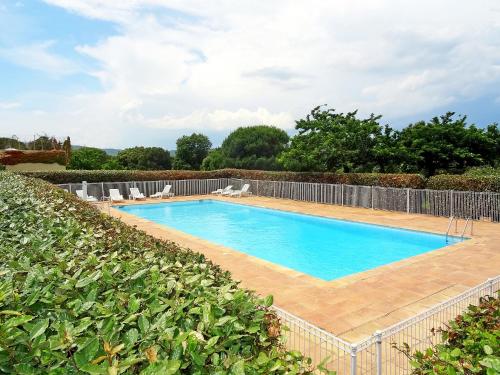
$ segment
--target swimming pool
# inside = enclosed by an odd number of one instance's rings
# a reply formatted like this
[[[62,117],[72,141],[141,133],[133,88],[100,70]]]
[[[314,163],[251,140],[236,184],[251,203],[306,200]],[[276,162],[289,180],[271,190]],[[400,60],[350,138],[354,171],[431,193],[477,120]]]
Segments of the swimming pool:
[[[380,226],[327,218],[214,200],[197,200],[192,201],[137,205],[119,206],[120,210],[157,223],[162,224],[207,240],[239,251],[310,275],[325,280],[330,280],[356,273],[444,247],[461,239],[449,236],[448,243],[443,235]]]

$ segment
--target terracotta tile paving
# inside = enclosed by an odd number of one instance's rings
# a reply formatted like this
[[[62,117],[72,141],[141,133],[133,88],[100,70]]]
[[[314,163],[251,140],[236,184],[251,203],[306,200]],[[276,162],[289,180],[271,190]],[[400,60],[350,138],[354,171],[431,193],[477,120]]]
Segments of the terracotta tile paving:
[[[346,339],[357,340],[418,313],[500,273],[500,224],[485,222],[474,222],[474,231],[469,240],[449,246],[443,249],[416,256],[370,270],[331,281],[321,280],[222,246],[218,246],[180,231],[110,208],[108,212],[130,225],[134,225],[150,234],[159,238],[170,240],[204,254],[215,263],[230,271],[235,279],[241,280],[242,285],[262,295],[273,294],[276,305],[314,324]],[[448,219],[423,215],[410,215],[400,213],[260,197],[251,197],[234,199],[210,196],[172,197],[170,201],[201,199],[205,198],[227,200],[244,204],[361,222],[420,230],[442,234],[446,231]],[[127,202],[127,204],[142,204],[146,202]],[[463,228],[464,222],[459,222],[459,231]],[[157,203],[158,200],[149,200],[145,203]]]

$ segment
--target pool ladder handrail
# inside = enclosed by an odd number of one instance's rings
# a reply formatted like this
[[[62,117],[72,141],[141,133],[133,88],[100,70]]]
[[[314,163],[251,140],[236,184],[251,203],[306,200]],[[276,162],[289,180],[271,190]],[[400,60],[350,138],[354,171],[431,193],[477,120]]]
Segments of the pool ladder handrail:
[[[446,233],[446,242],[448,242],[449,233],[452,226],[453,222],[455,223],[455,233],[458,233],[458,218],[454,216],[450,216],[450,217]],[[466,220],[464,227],[461,234],[461,238],[463,241],[468,225],[469,227],[469,223],[471,224],[470,229],[470,233],[472,236],[473,232],[473,221],[471,217],[467,217]]]
[[[465,225],[461,235],[461,238],[463,241],[465,233],[467,228],[469,224],[469,222],[471,223],[470,232],[471,236],[473,233],[473,221],[471,217],[467,217]]]

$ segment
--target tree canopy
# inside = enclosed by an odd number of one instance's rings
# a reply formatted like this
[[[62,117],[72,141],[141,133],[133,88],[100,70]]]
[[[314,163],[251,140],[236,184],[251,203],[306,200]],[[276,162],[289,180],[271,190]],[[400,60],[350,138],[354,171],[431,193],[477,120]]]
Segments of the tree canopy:
[[[369,172],[415,172],[430,175],[443,171],[454,173],[462,173],[469,167],[481,165],[497,165],[500,159],[500,131],[497,124],[493,124],[484,129],[479,128],[472,124],[468,125],[466,116],[455,116],[454,112],[449,112],[428,122],[422,121],[410,125],[400,131],[392,129],[389,125],[380,125],[381,117],[373,114],[366,118],[358,118],[357,111],[346,113],[336,113],[334,109],[327,109],[320,106],[313,109],[309,115],[296,122],[297,135],[292,137],[290,147],[280,155],[279,160],[285,169],[294,171]]]
[[[194,134],[183,136],[176,141],[177,146],[176,153],[173,164],[173,169],[196,170],[200,169],[203,161],[207,156],[212,145],[208,137],[200,133],[192,133]]]
[[[466,115],[455,118],[453,111],[439,117],[435,117],[428,122],[421,121],[410,125],[401,131],[400,140],[401,145],[406,149],[407,159],[403,165],[403,171],[408,172],[420,172],[431,176],[438,172],[461,173],[470,167],[488,164],[493,165],[498,157],[495,150],[499,142],[491,136],[498,127],[490,125],[489,130],[479,129],[474,125],[468,125]]]
[[[285,149],[289,139],[288,134],[284,131],[276,127],[264,125],[256,125],[258,126],[241,127],[230,133],[224,141],[219,149],[213,150],[205,160],[203,164],[203,169],[215,169],[233,167],[233,168],[250,169],[273,170],[281,169],[276,159],[279,154]]]
[[[67,169],[86,170],[96,170],[103,169],[103,165],[108,161],[109,157],[105,151],[97,148],[87,147],[82,147],[78,149],[73,151],[72,151],[70,160],[67,166]]]
[[[356,111],[345,113],[336,113],[334,109],[324,109],[318,105],[307,117],[296,122],[297,135],[292,138],[290,147],[280,156],[280,161],[287,170],[300,171],[324,171],[363,172],[372,170],[381,163],[385,165],[385,154],[390,153],[387,147],[392,147],[393,133],[390,128],[384,129],[378,122],[381,116],[372,115],[365,119],[359,119]]]
[[[171,161],[170,153],[162,148],[158,147],[135,147],[122,150],[117,154],[116,159],[117,166],[122,167],[119,169],[140,170],[152,170],[171,169],[172,164]]]

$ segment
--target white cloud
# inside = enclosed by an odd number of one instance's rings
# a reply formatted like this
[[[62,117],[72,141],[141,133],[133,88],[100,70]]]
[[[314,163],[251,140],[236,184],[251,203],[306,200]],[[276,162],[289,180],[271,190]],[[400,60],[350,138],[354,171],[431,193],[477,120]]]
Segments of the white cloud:
[[[14,47],[8,47],[0,48],[0,59],[5,59],[14,63],[28,68],[45,72],[55,76],[58,76],[75,73],[77,69],[76,65],[70,60],[52,53],[49,50],[54,43],[54,41],[44,41],[44,42],[27,45],[21,45]]]
[[[0,109],[2,110],[6,110],[13,109],[17,108],[21,106],[21,103],[17,102],[0,102]]]
[[[185,129],[196,128],[208,130],[225,131],[233,129],[236,124],[240,126],[248,126],[258,124],[271,124],[284,129],[290,129],[293,119],[288,113],[270,113],[266,108],[259,108],[254,111],[242,108],[235,111],[219,110],[209,111],[196,111],[186,116],[178,117],[167,116],[155,119],[149,119],[139,118],[132,116],[130,122],[137,123],[141,123],[148,127],[159,129]]]
[[[51,110],[43,117],[71,125],[50,125],[54,131],[79,137],[87,130],[99,133],[99,144],[114,146],[132,145],[140,141],[153,145],[159,138],[150,134],[167,134],[161,139],[173,145],[175,138],[183,129],[218,132],[253,123],[272,123],[288,130],[315,105],[326,103],[342,111],[358,108],[362,114],[380,113],[390,120],[412,116],[464,100],[473,100],[498,87],[500,80],[500,24],[495,0],[457,3],[453,0],[408,2],[394,0],[280,1],[131,0],[44,0],[50,4],[59,6],[84,17],[114,22],[118,25],[116,35],[103,37],[96,44],[75,46],[76,51],[98,62],[89,73],[99,79],[103,88],[101,92],[62,98],[58,111]],[[73,70],[72,63],[48,53],[49,44],[28,47],[29,53],[20,46],[14,54],[18,61],[51,72]]]

